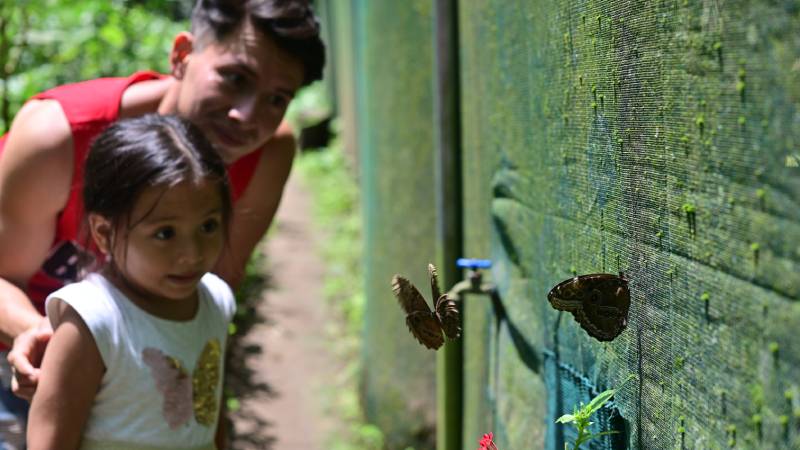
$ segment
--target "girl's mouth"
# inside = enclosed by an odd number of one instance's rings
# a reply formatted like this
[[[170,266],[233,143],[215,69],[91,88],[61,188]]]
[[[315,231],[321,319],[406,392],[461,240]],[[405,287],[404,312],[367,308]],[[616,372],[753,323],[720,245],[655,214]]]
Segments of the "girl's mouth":
[[[198,282],[202,275],[201,273],[191,273],[187,274],[181,274],[179,275],[175,274],[169,275],[166,277],[173,282],[180,284],[189,284]]]

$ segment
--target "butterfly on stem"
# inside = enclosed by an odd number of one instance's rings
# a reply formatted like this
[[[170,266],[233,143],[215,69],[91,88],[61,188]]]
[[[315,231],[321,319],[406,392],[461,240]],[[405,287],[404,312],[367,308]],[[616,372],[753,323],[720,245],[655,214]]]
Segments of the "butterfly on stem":
[[[438,349],[443,345],[444,339],[443,335],[450,339],[456,339],[461,335],[460,316],[456,302],[445,294],[442,294],[439,288],[437,270],[433,264],[429,264],[428,268],[434,305],[433,311],[419,291],[407,278],[397,275],[392,278],[392,289],[401,306],[406,313],[406,323],[413,336],[423,345],[429,349]]]

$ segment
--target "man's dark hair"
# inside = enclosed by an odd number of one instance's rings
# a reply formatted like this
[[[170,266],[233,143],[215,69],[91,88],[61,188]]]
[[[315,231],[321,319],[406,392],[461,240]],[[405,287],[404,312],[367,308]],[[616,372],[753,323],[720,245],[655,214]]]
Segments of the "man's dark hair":
[[[325,61],[325,48],[320,37],[319,24],[308,0],[198,0],[192,13],[192,32],[201,42],[208,34],[218,43],[240,28],[244,20],[249,20],[254,28],[275,40],[278,46],[301,62],[304,67],[303,86],[322,78],[322,72]]]

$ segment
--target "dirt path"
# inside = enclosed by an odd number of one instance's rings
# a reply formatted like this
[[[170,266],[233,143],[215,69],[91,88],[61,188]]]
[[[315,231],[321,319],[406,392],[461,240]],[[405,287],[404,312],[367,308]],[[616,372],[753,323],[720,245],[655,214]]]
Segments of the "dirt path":
[[[240,396],[241,409],[231,415],[235,429],[233,445],[234,450],[268,449],[293,450],[315,450],[324,448],[324,439],[333,425],[321,413],[319,388],[334,377],[337,365],[325,343],[326,312],[322,291],[324,269],[310,219],[310,199],[294,175],[287,185],[274,227],[268,238],[260,244],[266,257],[262,266],[267,277],[266,287],[259,301],[255,303],[256,323],[248,330],[234,356],[246,362],[241,369],[249,385]]]

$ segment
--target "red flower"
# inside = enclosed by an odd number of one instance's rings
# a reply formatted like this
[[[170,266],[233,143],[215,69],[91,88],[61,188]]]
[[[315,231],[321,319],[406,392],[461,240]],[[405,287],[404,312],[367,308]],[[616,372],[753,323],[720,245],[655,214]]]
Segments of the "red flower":
[[[489,432],[491,433],[484,434],[482,438],[479,442],[479,446],[478,450],[498,450],[496,446],[493,441],[493,433]]]

